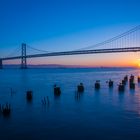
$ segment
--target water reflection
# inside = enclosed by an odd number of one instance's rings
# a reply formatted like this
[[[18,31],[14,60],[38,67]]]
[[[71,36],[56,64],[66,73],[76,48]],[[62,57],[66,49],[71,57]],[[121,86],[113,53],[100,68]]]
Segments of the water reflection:
[[[85,137],[91,135],[93,138],[93,129],[95,136],[97,133],[102,136],[99,138],[103,139],[114,138],[114,134],[117,130],[119,136],[121,136],[125,134],[130,136],[130,132],[135,131],[138,133],[140,132],[140,118],[136,117],[139,115],[140,117],[140,84],[136,85],[135,90],[130,90],[127,83],[124,92],[118,92],[118,88],[115,84],[113,88],[109,88],[105,82],[110,76],[114,82],[119,82],[122,78],[127,72],[123,71],[112,72],[112,74],[104,72],[92,72],[84,74],[82,72],[78,72],[74,73],[69,70],[69,73],[65,73],[65,70],[62,70],[61,73],[53,73],[54,80],[49,72],[43,69],[43,75],[41,71],[40,73],[41,77],[48,77],[43,79],[39,80],[39,77],[35,77],[34,75],[38,74],[38,71],[35,72],[34,70],[26,71],[25,79],[21,79],[21,77],[16,77],[17,74],[18,73],[12,72],[15,77],[14,82],[11,77],[9,79],[9,83],[15,83],[16,87],[20,93],[15,94],[14,98],[11,99],[11,97],[8,93],[8,97],[10,97],[13,109],[15,113],[15,115],[12,111],[12,125],[9,127],[6,123],[4,124],[1,119],[3,115],[0,112],[0,124],[7,129],[0,128],[0,131],[4,131],[0,135],[5,135],[8,128],[8,135],[11,136],[11,139],[15,139],[15,137],[12,137],[17,131],[21,134],[28,134],[29,133],[38,139],[41,134],[42,138],[51,139],[53,135],[53,137],[57,140],[59,135],[63,140],[72,135],[75,140],[74,134],[76,134],[78,138],[76,139],[85,139]],[[52,85],[57,79],[61,79],[61,85],[64,89],[64,93],[57,97],[54,93]],[[75,87],[74,86],[79,80],[86,84],[86,92],[83,93],[73,92]],[[92,83],[93,79],[102,79],[101,87],[99,90],[95,90],[94,87],[88,86]],[[35,90],[33,99],[28,101],[27,102],[25,88],[28,89]],[[1,98],[4,94],[0,93],[0,99],[7,99],[7,95]],[[44,91],[43,87],[43,83],[48,83]],[[72,86],[67,85],[67,80],[69,79]],[[9,78],[13,74],[10,73],[9,72]],[[0,79],[1,83],[5,77]],[[12,91],[14,91],[15,87],[12,87]],[[46,96],[46,91],[48,91],[48,96]],[[25,71],[22,71],[23,77]],[[23,80],[22,83],[18,81]],[[28,105],[26,107],[26,100]],[[20,88],[22,85],[24,88]],[[4,75],[0,75],[1,77]],[[12,97],[14,94],[12,93]],[[28,81],[31,80],[32,82]]]
[[[130,94],[134,94],[135,92],[135,90],[131,89],[129,91]]]
[[[46,97],[44,97],[41,101],[43,111],[48,111],[50,107],[50,100],[48,96]]]
[[[27,94],[26,96],[26,101],[27,105],[32,105],[33,103],[33,99],[29,100],[28,98],[27,100]]]
[[[140,87],[140,83],[138,83],[138,87]]]
[[[84,93],[78,92],[76,90],[75,95],[75,99],[76,101],[80,101],[81,97],[83,94]]]
[[[61,96],[60,98],[60,95],[58,95],[54,94],[54,99],[56,100],[60,100]]]
[[[113,93],[113,87],[111,87],[108,89],[109,93]]]
[[[122,102],[123,102],[125,95],[125,93],[123,92],[118,92],[119,101]]]
[[[18,91],[16,91],[12,88],[10,86],[10,93],[12,98],[17,92]]]

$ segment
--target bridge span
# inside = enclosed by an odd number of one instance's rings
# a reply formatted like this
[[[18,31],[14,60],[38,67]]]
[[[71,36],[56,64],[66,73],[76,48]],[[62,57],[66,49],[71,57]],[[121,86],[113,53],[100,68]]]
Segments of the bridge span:
[[[72,51],[56,52],[49,53],[39,54],[27,55],[25,56],[26,58],[30,58],[45,57],[55,56],[70,55],[76,55],[89,54],[104,53],[113,53],[128,52],[136,52],[140,51],[140,47],[130,47],[126,48],[117,48],[103,49],[87,50],[76,51]],[[23,57],[24,56],[14,56],[16,57],[11,57],[1,58],[2,61],[7,60],[22,59]]]
[[[27,62],[26,62],[27,60],[25,59],[30,58],[46,57],[56,56],[69,55],[75,55],[90,54],[105,53],[114,53],[129,52],[138,52],[140,51],[140,47],[128,47],[124,48],[118,48],[102,49],[98,49],[88,50],[72,51],[55,52],[50,53],[36,54],[30,55],[26,55],[26,51],[24,51],[22,50],[22,55],[20,56],[9,57],[1,58],[0,61],[0,68],[4,67],[2,66],[2,62],[8,60],[21,59],[21,68],[27,68]],[[27,50],[26,49],[26,44],[22,44],[22,49]]]
[[[139,34],[140,29],[140,25],[139,25],[135,27],[126,32],[123,33],[110,39],[106,40],[102,42],[89,47],[83,48],[79,50],[70,51],[54,52],[49,52],[43,51],[43,53],[31,54],[27,54],[27,45],[24,43],[22,43],[21,48],[21,55],[16,56],[6,57],[0,58],[0,69],[4,68],[3,67],[3,61],[9,60],[20,59],[21,59],[21,67],[22,69],[26,69],[27,67],[27,59],[30,58],[47,57],[55,56],[70,55],[76,55],[89,54],[106,53],[113,53],[130,52],[139,52],[140,50],[140,34]],[[37,49],[33,48],[32,49],[40,51]],[[128,46],[130,47],[125,47]],[[136,46],[138,47],[133,47]],[[29,49],[29,46],[28,47]]]

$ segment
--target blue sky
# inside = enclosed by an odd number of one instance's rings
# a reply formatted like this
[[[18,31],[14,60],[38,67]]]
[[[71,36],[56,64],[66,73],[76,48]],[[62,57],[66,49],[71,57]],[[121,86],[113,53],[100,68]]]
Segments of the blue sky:
[[[35,48],[40,49],[51,51],[72,50],[92,45],[116,35],[133,27],[140,23],[140,15],[139,17],[140,9],[140,1],[136,0],[0,0],[0,51],[0,55],[5,56],[19,46],[23,42],[24,42]]]

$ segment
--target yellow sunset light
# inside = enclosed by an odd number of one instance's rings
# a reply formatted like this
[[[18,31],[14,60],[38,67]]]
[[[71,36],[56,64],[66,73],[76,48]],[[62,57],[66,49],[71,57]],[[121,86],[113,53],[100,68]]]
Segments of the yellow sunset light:
[[[139,68],[140,66],[140,59],[137,59],[137,62]]]

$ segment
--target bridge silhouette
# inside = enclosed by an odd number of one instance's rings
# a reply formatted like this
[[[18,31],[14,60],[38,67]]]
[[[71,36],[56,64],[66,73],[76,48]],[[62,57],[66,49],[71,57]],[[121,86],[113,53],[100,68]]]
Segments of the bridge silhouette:
[[[104,53],[112,53],[129,52],[136,52],[140,51],[140,25],[139,25],[121,34],[110,39],[104,41],[100,43],[94,45],[79,49],[79,50],[68,51],[58,52],[48,52],[46,51],[33,48],[24,43],[22,43],[21,48],[21,55],[15,56],[6,57],[0,58],[0,69],[4,68],[3,67],[3,61],[9,60],[20,59],[21,59],[21,67],[22,69],[26,69],[27,67],[27,58],[47,57],[54,56],[71,55],[89,54]],[[34,50],[41,51],[44,53],[31,54],[27,54],[27,48],[30,48]]]

